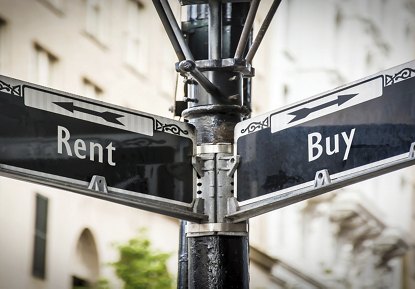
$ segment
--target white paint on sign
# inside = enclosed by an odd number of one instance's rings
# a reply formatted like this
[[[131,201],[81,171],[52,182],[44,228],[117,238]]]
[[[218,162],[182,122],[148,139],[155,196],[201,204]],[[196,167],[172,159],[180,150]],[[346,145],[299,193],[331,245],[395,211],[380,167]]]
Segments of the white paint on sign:
[[[25,86],[24,89],[24,99],[25,105],[31,107],[54,113],[108,126],[149,136],[153,136],[154,126],[152,117],[141,116],[137,114],[129,113],[123,110],[112,109],[105,105],[101,105],[98,101],[84,100],[70,96],[67,97],[33,87]]]
[[[324,151],[323,143],[321,144],[322,139],[322,135],[318,132],[314,132],[309,134],[308,135],[308,162],[311,162],[321,157]],[[335,134],[333,137],[333,145],[330,136],[325,138],[325,151],[328,156],[339,153],[340,152],[339,139],[339,134]],[[343,160],[347,160],[350,152],[351,147],[355,132],[356,128],[352,128],[349,135],[345,132],[342,132],[341,135],[346,147],[343,158]]]
[[[70,133],[68,129],[62,126],[57,126],[57,146],[58,144],[57,152],[60,154],[65,154],[69,156],[73,156],[73,152],[77,158],[82,159],[86,159],[88,153],[89,155],[89,161],[96,161],[103,164],[103,147],[101,144],[93,142],[88,142],[88,143],[81,139],[76,139],[73,144],[73,149],[69,143],[70,137]],[[107,153],[107,160],[108,164],[112,166],[116,166],[116,164],[113,160],[112,152],[116,150],[111,141],[106,147]],[[95,160],[95,157],[96,153],[99,159]]]
[[[349,85],[346,87],[341,87],[332,92],[324,93],[302,102],[296,105],[290,105],[290,108],[284,109],[271,115],[271,133],[275,133],[282,130],[301,124],[305,123],[320,117],[348,108],[382,96],[383,92],[383,76],[378,76],[371,79],[363,81],[359,83]]]

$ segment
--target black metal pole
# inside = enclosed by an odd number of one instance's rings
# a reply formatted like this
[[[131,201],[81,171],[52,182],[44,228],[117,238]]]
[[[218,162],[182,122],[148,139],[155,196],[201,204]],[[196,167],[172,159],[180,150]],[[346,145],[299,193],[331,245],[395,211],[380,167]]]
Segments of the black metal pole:
[[[189,288],[194,289],[242,289],[249,288],[248,253],[248,238],[237,236],[233,237],[229,236],[207,236],[203,237],[189,238]]]
[[[178,271],[177,288],[180,289],[188,289],[188,244],[187,239],[185,233],[185,229],[187,222],[188,221],[181,220],[180,223],[179,249],[178,260]]]
[[[186,50],[186,45],[184,45],[184,38],[180,37],[181,31],[174,24],[170,16],[166,11],[161,1],[162,0],[153,0],[153,4],[158,14],[168,36],[175,51],[177,56],[180,61],[187,59],[194,59],[190,52]],[[174,19],[175,24],[177,24]]]
[[[252,0],[248,14],[247,18],[245,22],[244,26],[235,54],[234,58],[237,59],[243,59],[243,54],[246,48],[253,25],[254,20],[260,3],[260,0]]]
[[[247,222],[235,223],[227,217],[238,210],[238,203],[234,195],[234,184],[233,175],[238,165],[239,157],[233,154],[235,125],[250,115],[251,83],[250,78],[255,74],[250,64],[281,0],[275,0],[252,46],[243,60],[247,43],[252,41],[252,24],[260,0],[252,0],[252,6],[247,2],[235,2],[231,0],[181,0],[181,5],[188,5],[187,21],[182,22],[182,31],[179,30],[167,0],[152,0],[180,61],[175,68],[186,77],[185,88],[188,108],[182,112],[182,117],[195,127],[197,149],[192,161],[198,176],[196,197],[192,209],[207,216],[207,222],[199,224],[189,223],[186,227],[186,238],[184,238],[184,221],[181,225],[180,242],[178,288],[203,289],[249,289],[249,243]],[[186,246],[189,253],[186,257]]]
[[[201,59],[201,64],[209,64],[204,67],[204,73],[220,91],[220,95],[213,95],[201,89],[198,84],[190,83],[188,89],[195,101],[189,102],[189,108],[183,112],[183,117],[196,127],[198,148],[213,147],[212,160],[215,164],[206,168],[208,172],[199,181],[206,180],[207,185],[202,187],[200,191],[204,199],[204,212],[209,215],[209,222],[205,224],[188,224],[206,228],[206,232],[194,232],[187,235],[188,243],[188,262],[189,289],[249,289],[249,245],[247,231],[236,233],[220,229],[234,226],[236,224],[227,224],[225,219],[227,202],[233,195],[233,190],[224,190],[220,188],[225,179],[230,187],[234,186],[231,180],[219,177],[219,162],[221,154],[220,150],[215,151],[216,146],[224,145],[232,148],[234,139],[234,126],[241,121],[247,112],[243,106],[243,82],[243,78],[239,70],[231,68],[223,69],[221,65],[223,55],[234,55],[243,26],[243,22],[249,9],[249,3],[224,3],[220,0],[210,0],[208,5],[194,5],[189,7],[188,11],[194,11],[196,6],[199,12],[208,9],[207,13],[199,13],[198,19],[191,19],[188,14],[188,21],[183,25],[189,27],[188,31],[184,31],[193,55],[207,56],[208,59]],[[227,21],[225,30],[225,15],[240,18],[240,21]],[[247,228],[246,223],[242,223],[237,226]],[[209,39],[207,45],[203,45],[205,39]],[[218,229],[212,231],[213,226]]]
[[[209,30],[208,28],[209,33],[208,37],[209,41],[208,40],[209,50],[209,59],[221,59],[221,48],[222,40],[221,42],[222,34],[222,5],[221,0],[209,0]]]
[[[273,17],[277,10],[282,0],[273,0],[273,2],[265,18],[251,47],[247,54],[246,59],[246,63],[251,63],[263,39],[265,35],[265,34],[269,27]]]

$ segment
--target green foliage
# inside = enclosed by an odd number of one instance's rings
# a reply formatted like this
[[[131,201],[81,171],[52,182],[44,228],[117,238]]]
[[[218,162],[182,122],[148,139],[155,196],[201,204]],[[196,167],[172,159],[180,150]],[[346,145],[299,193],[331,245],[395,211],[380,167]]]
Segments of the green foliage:
[[[98,280],[94,285],[86,287],[82,286],[76,286],[71,289],[110,289],[109,283],[107,279],[102,278]]]
[[[71,288],[73,289],[111,289],[109,285],[109,283],[107,279],[101,278],[94,285],[90,286],[75,286]]]
[[[166,262],[170,256],[169,254],[159,252],[153,249],[150,242],[143,232],[139,236],[130,240],[125,244],[118,245],[118,249],[120,254],[120,258],[118,261],[111,264],[115,269],[116,274],[120,279],[124,281],[124,285],[123,289],[168,289],[173,288],[173,280],[168,271],[167,268]]]
[[[97,283],[91,288],[93,289],[110,289],[109,283],[107,279],[102,278],[100,279],[99,279]]]
[[[146,236],[144,231],[142,230],[139,236],[130,240],[126,243],[117,246],[120,256],[119,261],[109,264],[114,267],[116,275],[124,282],[123,289],[173,289],[173,279],[168,272],[166,263],[170,256],[170,254],[158,252],[151,247],[151,243]],[[111,289],[108,280],[101,278],[96,283],[91,286],[83,287],[81,286],[73,287],[73,289]]]

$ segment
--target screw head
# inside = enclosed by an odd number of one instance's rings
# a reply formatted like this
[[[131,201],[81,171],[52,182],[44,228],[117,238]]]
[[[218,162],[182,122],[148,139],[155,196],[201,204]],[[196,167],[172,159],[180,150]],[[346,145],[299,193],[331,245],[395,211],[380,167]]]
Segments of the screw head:
[[[184,60],[180,62],[178,67],[181,72],[189,72],[193,71],[196,67],[196,65],[194,61],[190,60]]]

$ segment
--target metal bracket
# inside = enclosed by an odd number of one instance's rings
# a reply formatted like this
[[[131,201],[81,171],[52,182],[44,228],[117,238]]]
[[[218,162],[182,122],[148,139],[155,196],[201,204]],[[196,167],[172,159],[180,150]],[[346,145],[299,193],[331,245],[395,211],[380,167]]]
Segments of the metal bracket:
[[[224,216],[239,209],[238,203],[234,197],[234,181],[233,176],[239,162],[239,156],[233,156],[233,145],[229,143],[219,143],[215,144],[205,144],[197,147],[196,154],[192,160],[193,167],[198,174],[197,184],[197,196],[199,200],[193,204],[193,212],[203,213],[209,216],[209,222],[214,223],[220,223],[224,221]]]
[[[415,142],[411,143],[411,144],[409,152],[409,159],[415,159]]]
[[[200,178],[201,177],[204,175],[203,165],[203,161],[202,158],[198,156],[194,156],[193,158],[192,156],[192,165],[195,170]]]
[[[221,157],[220,160],[225,160],[227,164],[221,167],[218,167],[218,169],[223,171],[227,171],[227,176],[232,178],[235,172],[239,165],[240,161],[240,156],[238,155],[234,156],[229,156]]]
[[[107,185],[105,177],[94,175],[91,180],[89,185],[88,188],[89,189],[103,193],[108,193]]]
[[[204,214],[205,210],[204,209],[204,203],[205,203],[203,198],[195,198],[194,202],[192,208],[193,206],[193,212],[198,213]]]
[[[178,72],[185,73],[190,73],[195,80],[209,93],[215,95],[220,95],[221,93],[218,87],[209,80],[205,75],[200,72],[196,65],[194,61],[190,59],[187,59],[180,62],[176,65],[176,69]]]
[[[331,183],[331,179],[328,170],[324,169],[326,170],[323,170],[317,171],[315,177],[314,182],[314,186],[315,188],[319,188],[329,184]]]
[[[239,209],[239,204],[236,198],[234,197],[232,197],[227,199],[227,210],[228,214],[231,214],[237,212]]]
[[[238,155],[235,156],[229,159],[228,164],[228,166],[229,170],[227,174],[229,177],[233,177],[234,174],[239,165],[240,161],[240,156]]]
[[[195,237],[215,235],[241,236],[248,236],[248,224],[244,222],[242,223],[213,223],[197,224],[193,223],[191,224],[187,224],[186,229],[186,237]]]
[[[197,146],[197,154],[206,154],[223,153],[227,153],[232,154],[233,152],[233,145],[229,143],[219,143],[217,144],[208,144]]]

